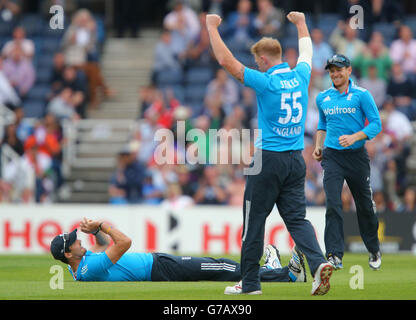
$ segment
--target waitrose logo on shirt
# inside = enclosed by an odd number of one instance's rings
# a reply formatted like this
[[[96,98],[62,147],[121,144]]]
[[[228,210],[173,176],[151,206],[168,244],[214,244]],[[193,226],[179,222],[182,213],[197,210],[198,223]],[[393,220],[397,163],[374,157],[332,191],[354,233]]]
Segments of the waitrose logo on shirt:
[[[356,113],[356,108],[354,107],[342,107],[336,106],[332,108],[327,108],[324,110],[323,111],[326,116],[331,115],[348,114],[352,114]]]

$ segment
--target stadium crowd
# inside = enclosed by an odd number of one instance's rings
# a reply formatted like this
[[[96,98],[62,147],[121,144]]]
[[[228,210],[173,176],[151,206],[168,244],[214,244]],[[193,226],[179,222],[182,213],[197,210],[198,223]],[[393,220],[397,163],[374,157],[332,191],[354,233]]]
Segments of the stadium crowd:
[[[205,12],[218,13],[224,18],[219,31],[238,60],[247,66],[256,67],[250,52],[251,45],[264,35],[279,38],[283,48],[283,58],[293,69],[297,60],[297,32],[287,21],[285,9],[274,0],[234,0],[232,7],[229,0],[175,0],[169,2],[169,10],[163,20],[163,30],[155,48],[153,72],[148,86],[140,88],[139,125],[128,146],[119,152],[117,166],[109,184],[110,204],[139,203],[161,205],[171,208],[182,208],[197,204],[242,205],[245,181],[244,168],[249,164],[241,160],[232,165],[193,164],[188,161],[183,164],[160,164],[154,156],[158,143],[154,138],[158,129],[163,128],[184,136],[194,128],[206,134],[205,138],[189,141],[181,148],[178,140],[171,151],[177,161],[195,148],[204,159],[209,159],[214,143],[207,133],[212,129],[221,129],[218,134],[226,138],[228,129],[249,129],[252,134],[256,126],[256,103],[254,93],[233,79],[214,62],[205,25]],[[12,162],[0,179],[0,202],[16,201],[12,192],[20,192],[20,202],[52,202],[63,181],[61,171],[63,146],[65,142],[62,126],[63,121],[76,121],[86,117],[88,108],[96,108],[102,99],[112,95],[100,71],[100,51],[105,35],[100,21],[87,10],[72,8],[69,24],[62,30],[50,30],[43,11],[41,23],[37,29],[38,15],[32,20],[20,14],[19,1],[2,1],[0,5],[0,103],[5,106],[5,127],[0,136],[2,149],[11,147],[21,160]],[[323,13],[318,16],[306,13],[314,48],[313,67],[309,91],[309,102],[306,126],[304,158],[307,166],[306,195],[308,206],[325,205],[321,165],[312,159],[313,141],[318,119],[315,98],[318,93],[332,84],[324,68],[326,59],[336,52],[345,54],[352,59],[354,80],[373,94],[382,118],[383,130],[375,139],[366,143],[371,162],[371,182],[375,204],[379,210],[412,211],[416,206],[416,191],[407,169],[407,160],[412,153],[413,124],[416,119],[416,38],[416,20],[407,16],[400,2],[385,0],[343,0],[338,13]],[[365,29],[351,29],[349,7],[355,4],[364,5]],[[230,143],[224,138],[217,146],[218,154],[231,160],[232,154],[238,153],[247,142]],[[349,189],[344,187],[343,204],[346,211],[355,209]],[[250,136],[248,150],[253,153],[254,136]],[[44,100],[33,103],[40,96]]]
[[[65,139],[63,128],[63,120],[75,121],[86,117],[86,108],[95,108],[102,97],[110,96],[111,90],[106,86],[100,71],[99,61],[100,57],[100,45],[103,40],[102,29],[97,28],[97,20],[88,10],[66,7],[66,18],[71,22],[63,29],[51,29],[49,25],[49,1],[45,1],[45,7],[40,6],[39,12],[28,14],[22,11],[19,1],[1,1],[0,6],[0,38],[1,46],[0,69],[0,105],[2,118],[0,138],[2,155],[6,154],[10,161],[4,162],[0,179],[0,202],[21,202],[25,203],[36,202],[40,203],[56,201],[57,193],[64,182],[62,174],[62,152]]]
[[[234,80],[214,62],[205,25],[205,12],[216,12],[224,18],[219,30],[235,57],[249,67],[256,67],[250,52],[250,46],[263,36],[276,37],[282,42],[284,58],[293,69],[297,60],[297,34],[286,21],[284,10],[277,5],[280,1],[264,0],[235,0],[235,9],[225,13],[224,7],[225,1],[172,1],[170,9],[163,21],[163,30],[155,50],[154,67],[150,84],[140,90],[140,126],[132,141],[136,147],[119,155],[119,169],[111,181],[110,194],[113,203],[133,203],[162,204],[177,208],[195,204],[242,205],[244,187],[243,162],[239,165],[157,165],[152,152],[158,147],[153,138],[158,128],[165,128],[177,133],[176,120],[186,121],[182,130],[186,133],[194,127],[206,133],[210,129],[256,129],[256,104],[253,92]],[[315,100],[317,94],[332,84],[324,68],[326,60],[336,52],[346,55],[352,59],[354,81],[371,92],[379,108],[384,130],[373,140],[367,142],[366,146],[371,160],[371,184],[375,203],[378,210],[412,211],[415,206],[416,194],[407,172],[406,160],[411,153],[413,130],[412,121],[416,120],[416,97],[413,89],[416,85],[416,50],[412,49],[416,42],[402,6],[398,2],[386,1],[365,1],[349,0],[344,2],[338,14],[323,14],[318,18],[307,13],[314,49],[313,67],[309,91],[309,102],[306,126],[304,158],[307,166],[306,197],[308,206],[321,206],[326,203],[322,183],[322,166],[312,158],[314,135],[316,131],[318,116]],[[348,20],[351,16],[349,7],[355,4],[365,5],[366,24],[363,30],[352,28]],[[187,142],[185,151],[195,147],[208,158],[214,142],[207,139]],[[354,210],[354,204],[347,185],[343,192],[343,206],[346,211]],[[237,151],[229,145],[219,142],[218,153]],[[174,152],[177,157],[183,156],[177,142]],[[126,163],[128,157],[134,165]],[[136,187],[139,191],[131,195]]]

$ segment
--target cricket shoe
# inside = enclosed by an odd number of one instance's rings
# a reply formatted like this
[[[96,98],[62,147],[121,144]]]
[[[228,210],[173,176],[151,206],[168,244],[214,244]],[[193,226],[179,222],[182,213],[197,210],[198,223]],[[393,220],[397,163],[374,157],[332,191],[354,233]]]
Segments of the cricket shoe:
[[[261,295],[262,293],[262,291],[261,290],[257,290],[250,292],[244,292],[243,294],[242,287],[242,281],[239,282],[233,286],[227,286],[224,291],[224,294],[229,295],[247,294],[250,295]]]
[[[305,261],[304,256],[300,249],[299,249],[295,246],[292,252],[292,256],[288,264],[289,274],[290,279],[294,282],[307,282],[305,264],[304,259]]]
[[[330,254],[329,254],[328,258],[328,262],[333,265],[335,271],[342,269],[343,269],[342,259],[334,255]]]
[[[312,284],[312,288],[311,295],[324,295],[329,291],[330,287],[330,283],[329,281],[334,269],[333,265],[329,263],[322,263],[318,268],[316,272],[315,273],[314,279]]]
[[[374,270],[379,270],[381,266],[381,253],[379,250],[377,253],[373,254],[374,253],[369,253],[369,266]]]
[[[274,269],[278,269],[282,268],[282,266],[280,260],[280,254],[278,249],[273,245],[268,245],[266,246],[265,251],[265,262],[264,267],[270,270]]]

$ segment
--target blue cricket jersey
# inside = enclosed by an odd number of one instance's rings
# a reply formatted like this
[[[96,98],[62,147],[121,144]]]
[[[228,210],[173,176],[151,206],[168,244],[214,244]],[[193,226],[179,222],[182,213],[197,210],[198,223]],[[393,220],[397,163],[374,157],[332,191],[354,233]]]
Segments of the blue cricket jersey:
[[[350,135],[362,130],[366,134],[368,139],[374,138],[382,129],[380,115],[377,107],[372,96],[369,91],[356,85],[351,79],[346,92],[340,93],[334,86],[324,91],[320,92],[316,98],[316,102],[319,112],[318,130],[322,130],[326,131],[326,138],[323,146],[339,150],[344,149],[355,149],[364,146],[365,140],[358,141],[352,145],[346,148],[342,147],[339,143],[339,137],[343,135]],[[365,127],[366,119],[370,122]]]
[[[70,266],[68,264],[68,268],[75,281],[150,281],[153,262],[153,257],[151,253],[132,253],[126,252],[114,265],[105,252],[94,253],[88,250],[83,257],[77,269],[76,274],[74,274]]]
[[[311,67],[306,62],[301,62],[292,70],[287,63],[282,63],[271,68],[264,73],[246,67],[244,73],[244,82],[245,86],[252,88],[256,93],[258,109],[258,128],[262,131],[257,140],[255,146],[260,149],[279,152],[291,150],[302,150],[304,147],[304,132],[308,101],[308,88],[310,79]]]

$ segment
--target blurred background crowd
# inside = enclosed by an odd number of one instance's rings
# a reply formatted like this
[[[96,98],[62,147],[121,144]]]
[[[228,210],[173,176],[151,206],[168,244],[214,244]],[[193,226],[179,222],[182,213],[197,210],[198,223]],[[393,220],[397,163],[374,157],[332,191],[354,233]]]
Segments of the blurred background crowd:
[[[371,162],[371,185],[377,210],[414,211],[416,202],[416,181],[409,165],[415,149],[413,133],[416,121],[416,9],[411,1],[367,0],[317,1],[318,9],[303,1],[262,0],[174,0],[159,2],[159,17],[155,23],[160,30],[160,37],[154,49],[154,61],[148,85],[139,88],[139,109],[138,126],[128,145],[119,152],[116,168],[110,180],[108,189],[110,204],[142,203],[178,209],[197,204],[209,204],[242,206],[245,180],[243,172],[248,163],[223,165],[197,164],[158,164],[154,156],[158,143],[154,138],[158,129],[163,128],[182,135],[195,128],[207,133],[209,129],[218,129],[225,138],[219,143],[208,138],[188,141],[182,150],[177,140],[170,150],[177,159],[196,146],[207,160],[215,142],[219,153],[229,157],[247,142],[252,153],[254,136],[238,145],[226,141],[231,129],[257,129],[255,92],[244,87],[218,66],[212,54],[204,21],[207,12],[219,14],[224,18],[219,31],[236,58],[249,67],[256,67],[250,52],[250,46],[265,35],[279,39],[283,48],[283,58],[292,68],[296,65],[298,53],[296,28],[287,22],[286,15],[292,9],[305,11],[313,43],[314,52],[306,126],[304,158],[307,166],[306,197],[308,206],[325,206],[321,165],[311,158],[318,119],[315,96],[332,84],[324,68],[326,60],[336,52],[347,55],[352,60],[354,81],[371,92],[379,108],[384,129],[375,139],[366,143]],[[108,32],[123,38],[125,29],[131,29],[131,37],[140,37],[141,21],[130,16],[136,12],[124,13],[126,1],[117,1],[121,7],[112,28],[106,26],[101,16],[81,7],[76,1],[40,1],[35,13],[25,13],[20,1],[1,0],[0,5],[0,103],[5,106],[4,118],[12,117],[1,136],[2,148],[10,147],[19,155],[20,161],[11,161],[0,179],[0,201],[11,201],[11,191],[19,185],[23,202],[54,202],[57,190],[66,182],[62,176],[62,148],[66,138],[62,130],[62,121],[78,121],[87,117],[87,110],[98,108],[101,102],[115,94],[102,75],[100,58]],[[65,2],[65,12],[69,17],[64,30],[52,30],[45,22],[51,3]],[[358,4],[364,9],[364,29],[352,29],[349,19],[354,16],[349,7]],[[346,185],[343,194],[344,211],[355,210],[351,195]],[[178,126],[178,120],[182,120],[185,126]],[[124,14],[130,18],[119,19]]]

